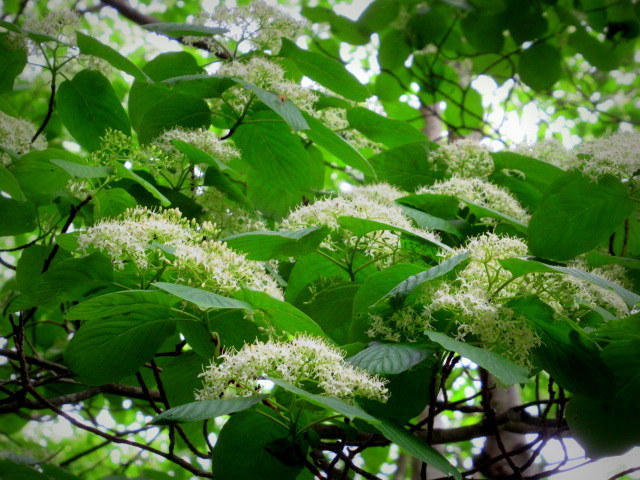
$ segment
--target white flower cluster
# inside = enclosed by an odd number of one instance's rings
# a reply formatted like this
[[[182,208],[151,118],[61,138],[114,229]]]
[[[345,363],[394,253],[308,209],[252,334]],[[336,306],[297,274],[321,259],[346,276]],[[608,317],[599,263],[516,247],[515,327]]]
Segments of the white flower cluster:
[[[261,388],[257,381],[266,375],[281,379],[297,386],[310,383],[316,385],[324,394],[346,399],[357,397],[363,397],[385,402],[388,396],[386,381],[344,361],[344,352],[330,345],[323,338],[301,335],[287,342],[273,340],[246,345],[238,351],[221,355],[221,363],[213,362],[200,376],[204,378],[202,389],[196,392],[196,400],[202,400],[251,396],[260,392]]]
[[[395,200],[406,195],[406,194],[397,188],[387,183],[375,183],[377,184],[359,185],[354,186],[352,190],[344,195],[349,196],[355,196],[353,197],[363,196],[368,198],[375,202],[393,205]]]
[[[202,14],[197,20],[198,24],[224,28],[229,30],[222,36],[238,43],[248,41],[254,48],[275,50],[280,47],[282,38],[294,39],[298,37],[305,26],[304,22],[295,20],[283,13],[280,9],[270,6],[261,0],[256,0],[243,7],[231,8],[223,5],[219,6],[210,14]],[[217,48],[214,43],[211,48]],[[199,41],[202,37],[196,37]]]
[[[312,113],[314,104],[319,97],[311,90],[286,79],[284,69],[277,64],[263,57],[255,56],[246,61],[238,60],[222,64],[216,74],[228,77],[237,77],[268,91],[276,93],[295,104],[298,108]],[[239,86],[234,86],[223,93],[223,98],[236,109],[240,109],[245,106],[253,94],[249,91]]]
[[[170,143],[174,140],[181,140],[194,146],[223,162],[227,162],[242,156],[239,150],[228,142],[221,141],[213,131],[203,128],[191,130],[177,127],[162,133],[153,143],[166,154],[173,157],[183,155]]]
[[[58,11],[52,11],[46,14],[41,20],[34,17],[27,17],[22,26],[23,30],[36,34],[47,36],[69,45],[75,45],[75,31],[79,26],[80,18],[76,13],[70,10],[62,10]],[[45,41],[44,44],[55,49],[58,43],[51,41]],[[34,43],[31,49],[31,53],[35,54],[39,53]],[[29,40],[30,44],[34,40]]]
[[[131,262],[141,271],[153,268],[164,268],[179,281],[224,295],[231,295],[243,286],[265,292],[277,298],[282,298],[282,294],[275,280],[265,272],[264,268],[260,263],[247,260],[245,256],[232,250],[223,243],[202,239],[208,237],[217,235],[217,230],[213,224],[206,222],[199,225],[195,221],[184,219],[178,209],[155,212],[142,207],[127,210],[120,218],[101,221],[80,234],[77,239],[81,251],[96,249],[108,255],[117,267],[124,268],[126,262]]]
[[[429,162],[435,165],[442,165],[446,166],[446,172],[447,176],[457,176],[466,178],[477,177],[487,177],[493,172],[494,168],[493,160],[491,157],[487,148],[470,139],[462,139],[441,147],[430,152],[428,158]]]
[[[599,178],[607,174],[611,174],[623,180],[627,180],[633,177],[640,168],[640,132],[619,132],[613,135],[597,139],[579,146],[577,152],[584,162],[581,169],[584,174],[594,179]]]
[[[570,170],[577,167],[582,163],[575,153],[565,148],[562,143],[555,139],[547,139],[531,144],[519,144],[513,151],[520,154],[538,159],[552,164],[564,170]]]
[[[403,342],[401,341],[415,342],[422,338],[425,330],[430,328],[430,322],[428,317],[423,315],[411,306],[406,306],[387,317],[377,314],[369,315],[369,328],[366,333],[369,337],[394,342]]]
[[[527,222],[529,217],[526,211],[509,191],[486,180],[479,178],[465,178],[454,176],[449,179],[444,181],[438,182],[428,187],[422,187],[416,193],[421,194],[427,193],[434,194],[452,195],[477,204],[481,206],[490,208],[496,210],[522,222]],[[494,221],[491,219],[483,219],[481,220],[490,223]],[[466,205],[462,202],[460,202],[460,209]]]
[[[360,242],[352,234],[341,227],[337,219],[342,216],[349,216],[376,221],[400,228],[437,241],[437,235],[415,228],[399,207],[377,202],[365,195],[353,195],[339,196],[318,200],[312,204],[299,207],[290,214],[281,224],[282,229],[291,231],[315,226],[326,225],[336,234],[337,238],[333,240],[325,240],[321,246],[332,250],[336,250],[336,242],[344,242],[351,247],[355,247],[357,242],[365,254],[372,257],[392,255],[400,246],[401,233],[387,230],[373,232],[365,236],[365,240]]]
[[[245,287],[264,292],[278,299],[283,299],[282,293],[275,279],[266,273],[263,266],[256,262],[248,261],[245,255],[240,254],[229,248],[222,242],[209,240],[196,243],[182,243],[176,246],[174,250],[175,259],[172,263],[172,267],[175,271],[179,281],[224,295],[230,295]]]
[[[7,150],[16,155],[21,155],[29,151],[45,149],[48,145],[42,134],[34,143],[30,143],[35,133],[35,129],[29,121],[22,119],[10,116],[5,113],[0,111],[0,149]],[[9,166],[12,162],[11,156],[0,150],[0,163],[5,166]]]
[[[516,315],[505,305],[510,299],[525,295],[536,295],[552,307],[560,317],[567,316],[577,321],[588,309],[602,307],[619,316],[628,315],[628,309],[622,300],[611,291],[570,275],[558,273],[532,273],[516,278],[499,263],[500,259],[523,257],[527,252],[527,246],[522,240],[508,237],[500,237],[494,234],[486,234],[471,239],[466,246],[449,252],[446,256],[452,256],[465,251],[469,252],[470,261],[452,281],[444,282],[433,291],[427,292],[424,297],[425,313],[428,318],[437,310],[443,309],[454,313],[459,326],[458,335],[462,339],[469,334],[477,336],[485,348],[492,349],[526,365],[529,350],[538,344],[539,340],[523,319]]]

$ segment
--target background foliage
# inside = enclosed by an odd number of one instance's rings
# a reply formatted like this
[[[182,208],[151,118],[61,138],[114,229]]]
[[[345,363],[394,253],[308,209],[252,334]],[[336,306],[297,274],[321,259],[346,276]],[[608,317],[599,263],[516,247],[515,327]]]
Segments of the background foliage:
[[[250,20],[233,11],[227,24],[198,21],[198,2],[38,2],[4,1],[0,25],[0,260],[3,266],[0,383],[0,478],[266,478],[545,478],[574,467],[563,441],[572,436],[591,460],[626,452],[640,443],[639,320],[635,311],[640,249],[636,171],[640,168],[640,143],[636,132],[590,141],[620,131],[634,132],[639,122],[637,37],[640,33],[640,4],[630,0],[472,0],[452,1],[373,0],[354,21],[328,1],[288,5],[308,22],[301,32],[257,2],[238,2]],[[388,402],[327,390],[312,375],[297,383],[261,365],[254,375],[268,374],[273,386],[251,396],[234,397],[235,380],[221,398],[194,398],[203,388],[202,370],[249,344],[268,341],[289,342],[303,334],[343,348],[346,364],[387,380]],[[510,123],[533,108],[540,117],[537,145],[514,147],[507,133]],[[547,443],[564,451],[556,465],[544,458]],[[549,141],[555,135],[574,151]]]

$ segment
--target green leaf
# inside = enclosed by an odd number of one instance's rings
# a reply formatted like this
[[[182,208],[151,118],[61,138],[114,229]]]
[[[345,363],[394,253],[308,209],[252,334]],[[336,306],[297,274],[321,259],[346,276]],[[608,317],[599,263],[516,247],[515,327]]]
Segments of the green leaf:
[[[480,52],[500,52],[504,45],[504,37],[503,33],[504,27],[502,23],[503,17],[500,15],[494,15],[471,11],[461,21],[461,27],[464,34],[469,43]]]
[[[212,453],[212,460],[213,474],[217,480],[242,480],[253,479],[276,480],[295,480],[302,469],[302,465],[292,465],[284,463],[269,451],[274,442],[286,439],[290,433],[286,428],[265,416],[269,414],[265,407],[265,411],[248,410],[234,414],[222,427]],[[289,450],[289,456],[293,458],[293,451]]]
[[[527,369],[516,364],[499,354],[458,341],[442,333],[433,331],[425,331],[425,335],[435,342],[439,344],[447,350],[453,351],[470,360],[488,371],[507,386],[520,383],[527,383],[529,382]]]
[[[15,79],[25,68],[27,61],[27,51],[24,47],[15,45],[9,38],[9,34],[4,32],[0,34],[0,93],[12,90]]]
[[[328,227],[321,226],[292,231],[279,232],[271,231],[258,231],[238,234],[222,239],[229,247],[246,254],[248,259],[263,261],[274,259],[286,260],[291,257],[299,257],[315,251],[323,240],[329,233]]]
[[[353,305],[353,315],[355,316],[366,311],[370,307],[387,295],[391,291],[409,277],[425,271],[425,269],[416,265],[404,263],[400,263],[378,272],[376,272],[366,278],[355,297]]]
[[[138,80],[148,82],[152,80],[136,65],[117,51],[111,47],[102,43],[96,39],[76,30],[77,45],[81,53],[94,56],[104,60],[114,67],[122,71],[131,75]]]
[[[575,394],[596,397],[604,399],[608,398],[613,387],[612,374],[600,355],[600,349],[590,338],[573,323],[567,320],[555,321],[553,309],[536,297],[531,296],[513,300],[506,305],[517,314],[523,315],[540,338],[542,344],[533,351],[535,365],[547,371],[559,385]]]
[[[162,204],[163,206],[167,206],[171,205],[171,201],[164,196],[157,188],[148,181],[123,165],[119,164],[115,164],[115,168],[116,172],[119,176],[123,178],[132,180],[140,185]]]
[[[556,265],[544,264],[539,262],[522,259],[511,258],[499,260],[500,264],[509,271],[516,277],[535,272],[547,272],[551,273],[558,272],[570,275],[615,293],[623,299],[628,307],[631,308],[640,302],[640,295],[630,291],[617,284],[599,276],[578,269]]]
[[[130,208],[134,208],[137,204],[137,200],[125,190],[121,188],[109,188],[111,189],[101,190],[94,195],[93,203],[94,205],[94,219],[107,218],[114,218],[123,213]]]
[[[553,86],[560,77],[561,73],[561,64],[562,58],[557,48],[547,43],[537,43],[526,50],[520,55],[517,68],[517,72],[523,82],[527,85],[535,90],[546,90]]]
[[[336,397],[332,396],[313,394],[301,388],[276,378],[270,377],[266,377],[276,385],[290,392],[303,398],[311,403],[339,413],[348,418],[358,418],[373,424],[380,424],[380,420],[372,416],[358,406],[346,402]]]
[[[588,265],[593,268],[600,267],[605,265],[620,264],[628,268],[636,270],[640,268],[640,260],[631,258],[614,256],[593,250],[585,254],[585,259]]]
[[[219,309],[239,309],[250,310],[253,308],[248,303],[231,298],[226,297],[201,289],[178,284],[162,282],[156,282],[152,285],[177,297],[192,303],[202,310]]]
[[[245,410],[268,397],[268,395],[258,395],[250,397],[219,399],[197,401],[169,409],[154,418],[150,423],[157,425],[171,425],[196,421],[211,419],[221,416]]]
[[[363,107],[356,107],[347,111],[347,117],[350,127],[354,128],[375,142],[379,142],[391,147],[417,142],[422,142],[427,140],[424,134],[406,122],[383,116]]]
[[[434,169],[434,165],[427,160],[429,152],[435,148],[435,144],[428,142],[415,142],[391,148],[369,158],[378,175],[379,179],[384,180],[406,191],[414,191],[421,186],[430,185],[436,181],[444,178],[444,169]]]
[[[79,300],[88,292],[110,285],[113,281],[113,268],[109,259],[100,253],[96,253],[82,258],[69,258],[54,265],[43,275],[39,278],[34,280],[26,293],[32,305],[41,305],[58,304],[62,301],[70,301]]]
[[[71,177],[67,172],[52,164],[50,160],[55,159],[63,159],[71,162],[82,163],[82,159],[76,155],[65,150],[51,149],[35,150],[24,155],[12,165],[11,171],[21,187],[26,196],[30,198],[36,198],[44,196],[54,192],[64,187]]]
[[[469,252],[462,252],[425,271],[418,273],[407,278],[390,290],[381,300],[388,297],[399,298],[404,299],[420,286],[425,283],[445,275],[453,270],[468,259]]]
[[[193,74],[191,75],[183,75],[162,80],[162,82],[174,88],[179,92],[204,98],[218,98],[229,88],[233,86],[236,82],[230,78],[206,74]]]
[[[3,165],[0,164],[0,190],[6,193],[14,200],[20,202],[26,201],[26,198],[18,182],[11,172]]]
[[[282,118],[289,126],[295,130],[306,130],[310,127],[297,106],[288,99],[282,100],[279,94],[267,91],[255,85],[238,78],[233,79],[245,88],[251,91],[266,105]]]
[[[529,223],[529,230],[528,242],[530,250],[534,255],[555,260],[568,260],[595,247],[608,239],[611,234],[631,213],[635,207],[635,202],[629,198],[627,188],[615,177],[607,175],[595,182],[574,171],[557,180],[551,187],[547,195],[533,214]]]
[[[568,38],[568,44],[572,47],[585,58],[588,62],[599,70],[606,71],[612,70],[617,68],[619,64],[617,53],[614,48],[610,48],[605,44],[601,42],[596,38],[588,33],[583,27],[578,27]],[[615,47],[612,43],[610,47]]]
[[[51,480],[50,477],[25,464],[16,462],[9,459],[2,458],[0,461],[0,479],[5,480],[17,479],[24,480]]]
[[[134,314],[139,311],[151,310],[152,309],[167,315],[171,315],[172,306],[178,301],[164,292],[149,290],[127,290],[110,293],[89,299],[74,306],[65,313],[68,320],[90,320],[120,315]]]
[[[0,196],[0,218],[2,218],[2,222],[0,222],[0,236],[17,235],[33,231],[36,227],[36,211],[34,205],[29,202],[20,202],[16,200],[7,198]]]
[[[385,343],[377,342],[371,342],[366,349],[347,359],[349,363],[362,368],[373,374],[398,374],[407,370],[418,364],[438,350],[430,346],[423,346],[415,344]]]
[[[640,354],[640,339],[630,339],[618,341],[614,341],[605,346],[602,352],[602,358],[614,374],[615,385],[615,389],[612,393],[617,405],[637,406],[637,400],[640,393]]]
[[[521,221],[503,213],[490,207],[481,205],[467,200],[461,197],[457,197],[461,201],[468,206],[470,212],[478,218],[494,218],[502,221],[510,225],[520,232],[525,233],[527,232],[527,224]]]
[[[325,149],[347,165],[359,170],[365,175],[371,177],[375,178],[376,174],[369,161],[345,140],[312,116],[304,112],[304,116],[310,128],[304,133],[318,145]]]
[[[625,407],[612,402],[595,399],[587,396],[573,395],[570,399],[565,415],[566,420],[571,430],[572,435],[585,451],[588,457],[595,459],[608,456],[620,455],[640,444],[640,412],[636,405]]]
[[[359,102],[363,102],[371,95],[366,86],[360,83],[341,63],[334,59],[322,54],[301,49],[293,42],[283,37],[279,56],[292,59],[296,66],[302,74],[308,77],[341,96]]]
[[[564,175],[564,171],[556,166],[546,162],[530,157],[512,152],[495,152],[491,153],[496,171],[504,170],[520,172],[524,177],[524,181],[531,185],[543,194],[548,189],[550,185]]]
[[[299,302],[298,305],[301,310],[312,318],[333,341],[340,345],[348,343],[349,339],[348,337],[352,314],[354,296],[361,286],[351,283],[349,283],[323,289],[314,295],[308,300]]]
[[[346,216],[339,216],[338,221],[339,225],[353,233],[354,236],[360,237],[372,232],[383,230],[399,232],[403,233],[413,238],[418,239],[423,242],[429,243],[445,250],[450,250],[450,247],[426,235],[426,232],[424,235],[385,223],[356,217]]]
[[[439,470],[446,475],[452,476],[457,480],[463,480],[460,472],[443,456],[432,447],[408,431],[401,427],[390,421],[383,421],[375,426],[385,437],[418,459]]]
[[[141,26],[145,29],[168,36],[172,38],[179,38],[185,36],[190,36],[207,37],[224,34],[227,30],[227,29],[216,27],[210,27],[202,25],[184,23],[162,22],[160,23],[149,23]]]
[[[64,81],[61,85],[56,96],[57,110],[64,125],[77,142],[88,151],[98,150],[100,146],[100,139],[108,129],[118,130],[129,136],[131,131],[131,126],[127,115],[108,79],[98,72],[93,70],[83,70],[74,76],[73,79]]]
[[[358,25],[365,31],[372,33],[381,31],[396,18],[401,8],[398,0],[375,0],[370,3],[357,20]]]
[[[314,191],[322,188],[323,180],[323,165],[315,166],[314,161],[302,145],[299,138],[290,132],[290,128],[272,112],[260,112],[249,119],[257,120],[261,123],[248,123],[240,125],[233,137],[235,143],[242,151],[244,160],[250,165],[248,172],[248,196],[256,208],[268,216],[278,218],[285,216],[292,207],[302,202],[304,198],[309,199],[314,197]]]
[[[51,163],[58,166],[75,178],[102,178],[107,177],[113,173],[113,169],[105,166],[93,166],[76,163],[58,159],[51,159]]]
[[[323,331],[314,321],[301,311],[290,304],[274,298],[265,293],[247,289],[243,289],[240,295],[241,299],[249,304],[256,310],[263,313],[269,323],[279,331],[288,333],[294,335],[298,333],[306,333],[318,336],[325,336]]]
[[[129,111],[133,128],[138,132],[140,142],[144,144],[148,143],[163,132],[175,127],[182,127],[187,129],[208,128],[211,122],[211,113],[207,103],[199,95],[194,95],[188,90],[184,93],[178,88],[171,88],[167,85],[162,83],[150,84],[136,80],[133,84],[129,93]],[[193,56],[185,52],[172,52],[159,55],[144,66],[143,71],[157,83],[177,76],[202,74],[204,72]]]
[[[454,222],[434,216],[417,209],[401,204],[399,205],[403,212],[415,222],[418,227],[427,230],[437,230],[446,232],[458,237],[462,236],[462,233],[460,229]]]
[[[83,382],[92,385],[100,385],[117,381],[138,371],[143,364],[152,358],[165,341],[175,330],[176,320],[154,310],[140,311],[125,315],[91,320],[83,324],[70,341],[64,353],[65,364],[73,371],[78,374]]]

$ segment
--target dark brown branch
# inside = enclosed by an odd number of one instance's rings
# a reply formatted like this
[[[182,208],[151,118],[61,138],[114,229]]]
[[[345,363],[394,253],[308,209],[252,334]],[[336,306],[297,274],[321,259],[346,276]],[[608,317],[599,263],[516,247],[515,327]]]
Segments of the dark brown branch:
[[[55,70],[51,72],[52,77],[51,84],[51,91],[48,104],[47,112],[44,119],[42,123],[31,139],[31,143],[33,144],[43,131],[46,127],[53,113],[54,108],[55,104],[56,82],[56,72]]]
[[[102,0],[102,4],[108,5],[118,11],[121,15],[135,23],[142,26],[155,23],[163,23],[158,19],[150,15],[147,15],[135,9],[125,0]],[[212,50],[206,42],[202,41],[191,43],[186,43],[182,37],[176,38],[168,37],[181,43],[211,52],[217,57],[221,59],[228,59],[229,57],[225,52],[221,52],[217,50]]]

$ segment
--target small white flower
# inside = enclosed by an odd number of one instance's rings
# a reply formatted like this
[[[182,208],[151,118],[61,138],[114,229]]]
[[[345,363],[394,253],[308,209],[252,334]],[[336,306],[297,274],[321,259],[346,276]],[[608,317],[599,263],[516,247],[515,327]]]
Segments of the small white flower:
[[[177,127],[162,133],[153,143],[166,154],[174,157],[182,155],[171,143],[174,140],[181,140],[194,146],[223,162],[228,162],[241,156],[240,151],[228,142],[221,141],[213,131],[204,129],[198,129],[190,130]]]
[[[203,386],[195,395],[197,400],[250,396],[260,392],[261,386],[257,381],[267,375],[300,386],[305,382],[313,383],[326,394],[346,399],[357,397],[371,398],[380,401],[386,401],[388,392],[385,386],[386,381],[344,361],[344,352],[330,345],[322,338],[305,335],[300,335],[289,341],[270,341],[244,345],[240,350],[222,354],[220,363],[212,362],[200,376],[203,377]]]
[[[394,205],[395,200],[406,195],[406,193],[393,186],[386,183],[375,183],[377,184],[361,185],[357,185],[349,192],[344,195],[349,196],[364,196],[378,203]]]

